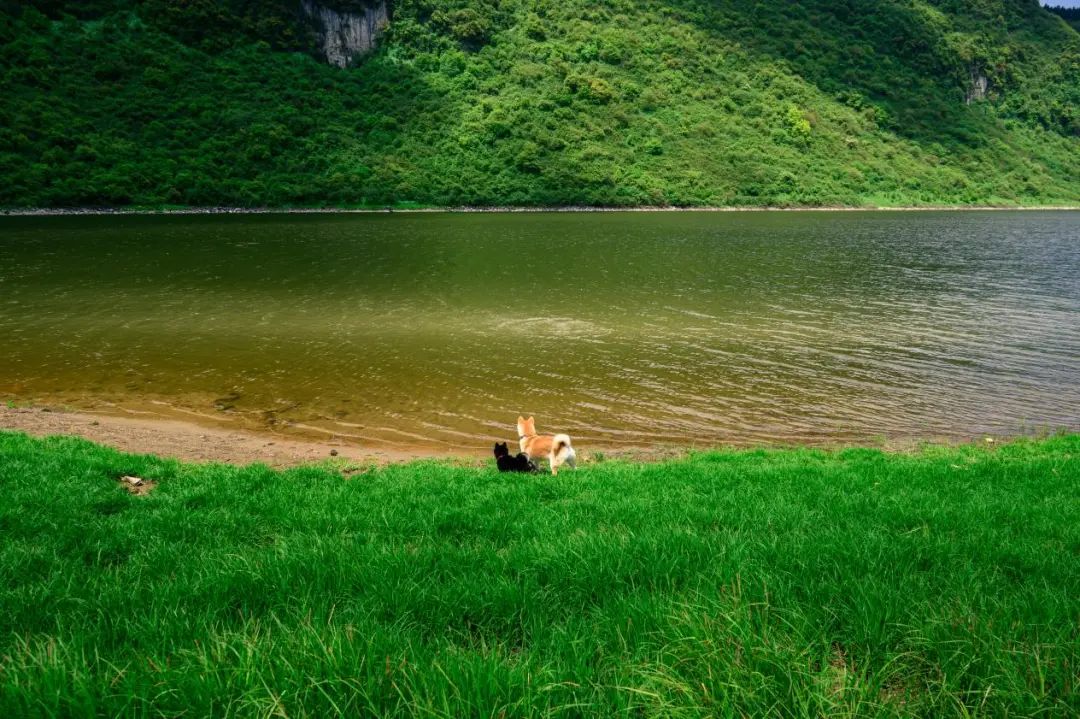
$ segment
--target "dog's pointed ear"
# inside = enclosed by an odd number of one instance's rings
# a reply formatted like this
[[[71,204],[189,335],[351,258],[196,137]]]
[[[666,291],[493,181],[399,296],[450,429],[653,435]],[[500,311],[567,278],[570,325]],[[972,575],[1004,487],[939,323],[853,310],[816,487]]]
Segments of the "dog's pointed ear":
[[[523,417],[520,414],[517,419],[517,421],[519,424],[524,422],[525,421]]]
[[[530,422],[534,422],[534,417],[532,416],[530,416],[527,421]]]

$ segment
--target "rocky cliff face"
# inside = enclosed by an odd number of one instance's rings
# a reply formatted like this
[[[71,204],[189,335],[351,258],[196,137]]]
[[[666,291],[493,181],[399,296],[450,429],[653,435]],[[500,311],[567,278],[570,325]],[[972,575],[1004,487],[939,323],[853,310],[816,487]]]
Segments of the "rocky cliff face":
[[[328,63],[341,67],[347,67],[358,57],[374,48],[378,37],[389,23],[389,10],[387,0],[374,0],[360,12],[340,12],[311,0],[302,0],[302,6],[305,13],[314,20],[318,32],[320,48]]]
[[[978,66],[972,65],[969,69],[969,85],[965,95],[965,103],[969,105],[975,102],[981,101],[985,99],[991,86],[988,78]]]

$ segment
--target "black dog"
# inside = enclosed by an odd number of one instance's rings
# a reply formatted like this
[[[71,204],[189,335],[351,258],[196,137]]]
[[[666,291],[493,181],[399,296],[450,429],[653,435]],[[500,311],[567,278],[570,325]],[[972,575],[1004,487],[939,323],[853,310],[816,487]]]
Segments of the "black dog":
[[[494,453],[499,471],[504,472],[538,472],[538,467],[524,453],[520,453],[515,456],[511,456],[509,452],[507,443],[495,443],[494,448]]]

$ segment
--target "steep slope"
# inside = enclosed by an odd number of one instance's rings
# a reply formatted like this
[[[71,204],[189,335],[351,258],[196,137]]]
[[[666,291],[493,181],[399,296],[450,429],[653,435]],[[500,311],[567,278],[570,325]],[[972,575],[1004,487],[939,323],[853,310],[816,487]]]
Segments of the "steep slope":
[[[1063,204],[1080,202],[1080,35],[1033,0],[808,0],[798,3],[690,0],[398,0],[374,52],[354,58],[346,69],[329,65],[320,54],[319,31],[301,3],[191,0],[68,2],[7,3],[0,19],[0,205],[349,205],[418,204],[777,205]],[[374,2],[322,2],[334,12],[365,12]]]

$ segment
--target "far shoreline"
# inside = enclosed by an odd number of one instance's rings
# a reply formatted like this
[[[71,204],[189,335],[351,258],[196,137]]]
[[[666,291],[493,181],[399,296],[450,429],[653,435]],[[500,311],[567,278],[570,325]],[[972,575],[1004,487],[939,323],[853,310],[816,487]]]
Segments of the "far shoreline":
[[[521,206],[377,207],[361,208],[339,207],[173,207],[159,208],[125,207],[28,208],[12,208],[0,209],[0,216],[19,217],[82,216],[202,215],[377,214],[529,214],[552,213],[693,213],[796,212],[994,212],[1080,211],[1079,205],[1020,206],[994,205],[860,206],[715,206],[691,207],[669,206],[629,206],[625,207],[577,205],[557,206]]]

